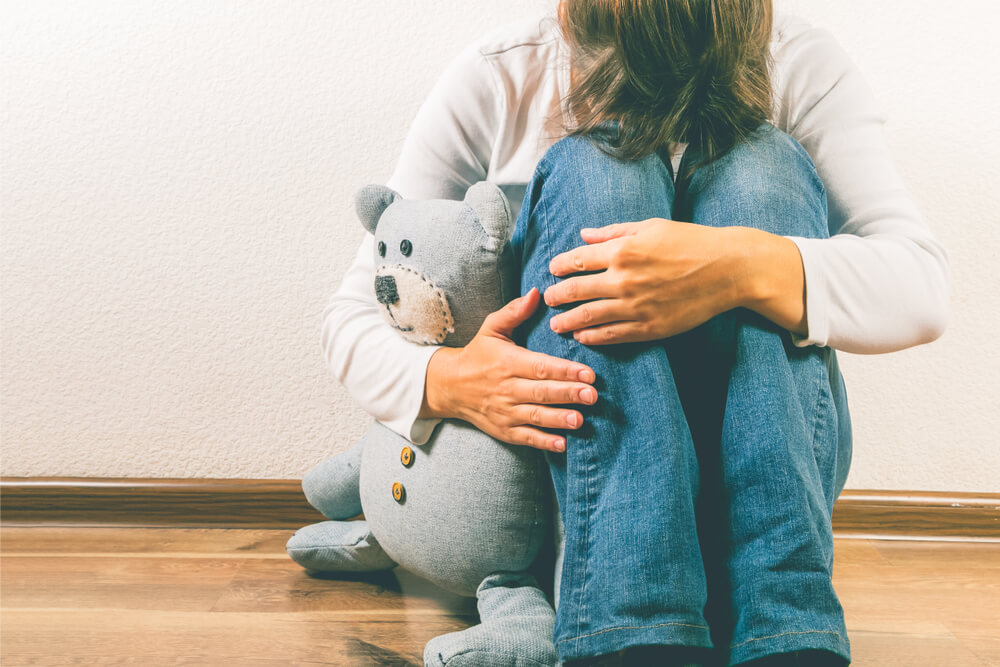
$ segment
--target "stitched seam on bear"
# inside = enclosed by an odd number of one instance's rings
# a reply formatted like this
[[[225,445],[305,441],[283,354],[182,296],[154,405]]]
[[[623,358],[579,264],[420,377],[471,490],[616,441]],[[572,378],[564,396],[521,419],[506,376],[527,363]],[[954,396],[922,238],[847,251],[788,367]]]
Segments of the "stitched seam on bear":
[[[445,320],[445,324],[439,333],[433,338],[424,340],[428,344],[442,343],[449,333],[454,333],[454,319],[451,313],[448,305],[446,296],[443,291],[432,282],[422,273],[413,268],[403,264],[397,264],[389,268],[396,268],[415,275],[433,290],[433,294],[438,298],[439,306],[441,309],[441,313]]]
[[[301,551],[312,551],[318,549],[340,549],[357,546],[365,541],[365,536],[361,536],[353,544],[333,545],[319,545],[308,547],[302,547],[290,548],[287,550],[296,552]]]
[[[529,657],[515,654],[509,654],[499,651],[486,651],[479,649],[467,649],[453,654],[446,660],[443,654],[439,652],[438,656],[442,663],[446,664],[457,656],[473,654],[480,654],[493,656],[499,653],[510,656],[518,660],[518,664],[523,664],[538,665],[538,667],[551,667],[550,663],[545,663],[537,661]]]

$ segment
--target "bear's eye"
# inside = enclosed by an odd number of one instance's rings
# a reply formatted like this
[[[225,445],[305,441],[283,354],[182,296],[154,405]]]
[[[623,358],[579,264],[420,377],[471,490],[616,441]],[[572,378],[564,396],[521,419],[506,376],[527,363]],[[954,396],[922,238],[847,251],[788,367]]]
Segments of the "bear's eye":
[[[412,245],[410,241],[405,239],[400,242],[400,251],[403,255],[408,257],[412,251]]]
[[[384,242],[385,241],[379,241],[378,246],[378,252],[380,256],[381,257],[385,257],[386,251],[386,246]]]

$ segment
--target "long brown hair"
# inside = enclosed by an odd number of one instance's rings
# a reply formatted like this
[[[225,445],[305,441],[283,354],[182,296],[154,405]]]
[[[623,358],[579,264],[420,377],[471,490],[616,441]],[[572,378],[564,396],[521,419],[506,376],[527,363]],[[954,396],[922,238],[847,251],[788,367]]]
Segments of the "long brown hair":
[[[617,157],[636,159],[657,151],[671,151],[675,143],[686,143],[698,149],[704,164],[718,158],[769,118],[772,106],[770,79],[771,0],[561,0],[560,23],[571,53],[572,83],[566,102],[576,125],[568,129],[571,135],[595,134],[603,120],[618,120],[619,130],[616,140],[601,146]]]

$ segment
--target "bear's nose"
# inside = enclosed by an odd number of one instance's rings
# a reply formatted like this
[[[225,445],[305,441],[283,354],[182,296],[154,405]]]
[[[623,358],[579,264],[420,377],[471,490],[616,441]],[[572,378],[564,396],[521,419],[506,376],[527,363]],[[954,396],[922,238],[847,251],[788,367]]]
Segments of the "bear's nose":
[[[390,305],[398,302],[399,298],[396,283],[393,276],[380,276],[375,277],[375,291],[378,302],[386,305]]]

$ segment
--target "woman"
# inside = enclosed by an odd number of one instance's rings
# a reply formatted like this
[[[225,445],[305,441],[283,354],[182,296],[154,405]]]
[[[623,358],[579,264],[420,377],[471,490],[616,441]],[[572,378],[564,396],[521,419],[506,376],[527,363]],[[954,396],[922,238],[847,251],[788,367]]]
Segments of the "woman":
[[[949,287],[947,256],[926,228],[897,174],[881,133],[881,117],[859,73],[827,34],[784,16],[771,25],[771,4],[762,0],[564,0],[559,23],[531,21],[502,29],[469,48],[450,66],[418,113],[389,186],[409,198],[460,198],[471,184],[484,178],[502,185],[519,217],[511,243],[522,258],[524,296],[488,318],[476,339],[462,349],[425,348],[402,341],[383,321],[372,296],[372,237],[368,236],[324,315],[323,346],[332,370],[365,409],[416,444],[426,441],[439,418],[464,418],[503,441],[546,449],[566,534],[555,637],[560,660],[608,664],[846,664],[850,652],[841,609],[832,588],[831,508],[846,479],[851,444],[846,395],[833,348],[853,352],[889,352],[936,339],[945,325]],[[690,143],[672,179],[672,149]]]

